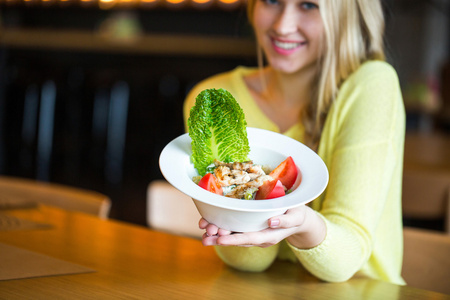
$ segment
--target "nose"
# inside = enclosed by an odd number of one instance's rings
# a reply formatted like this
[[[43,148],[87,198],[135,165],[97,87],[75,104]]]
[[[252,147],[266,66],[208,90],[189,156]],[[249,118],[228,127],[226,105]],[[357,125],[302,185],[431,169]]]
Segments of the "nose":
[[[285,35],[296,32],[297,30],[298,17],[299,17],[295,12],[293,8],[286,6],[280,13],[273,26],[274,30],[280,35]]]

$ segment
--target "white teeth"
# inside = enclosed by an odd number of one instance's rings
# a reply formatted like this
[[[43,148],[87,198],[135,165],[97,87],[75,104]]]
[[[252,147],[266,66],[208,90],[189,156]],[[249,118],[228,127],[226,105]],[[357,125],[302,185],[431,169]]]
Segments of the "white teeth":
[[[274,40],[274,44],[278,47],[286,50],[290,50],[295,48],[299,46],[301,43],[283,42],[279,42],[281,41]]]

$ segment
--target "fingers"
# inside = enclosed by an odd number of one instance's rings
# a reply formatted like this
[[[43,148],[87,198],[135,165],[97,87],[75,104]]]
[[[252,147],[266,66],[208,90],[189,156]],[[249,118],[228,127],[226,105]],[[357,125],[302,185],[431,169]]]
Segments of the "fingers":
[[[213,236],[210,236],[205,232],[202,237],[202,244],[205,246],[210,246],[217,245],[217,241],[218,237],[217,235]]]
[[[223,236],[232,234],[232,232],[231,231],[220,228],[218,230],[218,234],[219,236]]]
[[[201,242],[206,246],[215,245],[227,246],[231,245],[245,247],[255,246],[264,247],[268,247],[277,244],[282,240],[300,231],[301,227],[305,220],[306,213],[308,208],[304,206],[287,210],[283,215],[273,217],[268,220],[269,228],[258,232],[237,233],[228,231],[208,222],[204,219],[199,220],[199,227],[206,230]]]
[[[205,232],[202,237],[202,242],[205,246],[216,245],[217,243],[217,238],[220,236],[229,235],[233,232],[218,227],[215,225],[210,223],[202,217],[199,222],[199,228],[205,230]]]
[[[225,246],[225,245],[246,246],[255,245],[253,240],[253,244],[250,237],[251,233],[239,234],[241,233],[238,234],[233,234],[226,236],[222,236],[218,237],[217,244]]]
[[[205,246],[219,245],[224,246],[228,245],[245,246],[247,242],[247,240],[243,237],[238,238],[234,238],[235,235],[240,235],[238,234],[233,234],[226,236],[214,235],[210,236],[207,232],[205,232],[202,237],[202,244]]]
[[[281,229],[267,229],[262,231],[257,232],[241,233],[234,233],[230,235],[220,236],[215,241],[217,245],[226,246],[232,246],[249,247],[256,246],[264,248],[277,244],[284,236],[281,231]]]
[[[202,242],[204,246],[218,245],[217,239],[220,238],[220,237],[232,234],[230,231],[222,230],[224,229],[219,229],[216,234],[209,234],[212,232],[216,232],[216,230],[214,229],[218,228],[214,225],[213,224],[209,230],[207,227],[207,231],[203,234],[202,238]]]
[[[200,229],[204,229],[206,232],[205,231],[206,236],[214,236],[218,234],[219,230],[219,228],[213,224],[211,224],[206,220],[203,218],[201,218],[199,222],[199,227]]]
[[[277,229],[268,228],[258,232],[240,233],[225,231],[230,234],[220,235],[222,234],[211,235],[207,232],[203,235],[202,240],[203,245],[208,246],[214,245],[227,246],[249,247],[256,246],[264,248],[275,245],[285,238],[291,234],[292,229],[285,229],[281,228]]]
[[[202,217],[199,221],[199,228],[201,229],[205,229],[209,223],[208,221],[207,221],[203,218]]]
[[[208,221],[203,218],[201,218],[199,222],[199,227],[200,229],[204,229],[206,230],[206,234],[210,236],[217,235],[219,231],[219,228],[213,224],[209,223]]]

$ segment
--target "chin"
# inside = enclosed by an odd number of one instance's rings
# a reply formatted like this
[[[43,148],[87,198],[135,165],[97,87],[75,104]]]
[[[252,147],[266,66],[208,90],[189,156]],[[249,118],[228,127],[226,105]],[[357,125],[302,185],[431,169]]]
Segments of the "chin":
[[[293,60],[286,61],[282,61],[275,59],[274,59],[270,61],[270,66],[275,70],[282,73],[287,74],[293,74],[298,73],[303,71],[307,71],[308,72],[312,70],[311,68],[315,68],[316,66],[315,62],[309,63],[305,62],[301,63],[299,63],[297,59],[297,63],[293,62]]]
[[[291,64],[271,64],[271,67],[275,70],[282,73],[289,74],[293,74],[298,72],[302,69],[300,68],[295,67]]]

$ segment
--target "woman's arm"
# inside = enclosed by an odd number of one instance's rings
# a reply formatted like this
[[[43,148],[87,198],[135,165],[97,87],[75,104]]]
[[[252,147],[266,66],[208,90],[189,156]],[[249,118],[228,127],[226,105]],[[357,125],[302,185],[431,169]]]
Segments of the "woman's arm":
[[[304,207],[298,210],[291,210],[279,217],[280,227],[274,228],[273,219],[269,220],[272,228],[255,233],[233,234],[222,232],[212,225],[203,227],[210,233],[202,239],[205,244],[231,245],[267,247],[287,238],[296,256],[309,271],[321,279],[329,281],[344,281],[352,276],[366,264],[374,249],[375,238],[380,222],[392,223],[392,230],[397,231],[399,217],[396,211],[389,211],[389,207],[396,206],[400,199],[390,183],[398,183],[401,175],[397,170],[402,162],[402,136],[404,136],[404,112],[402,108],[401,97],[395,72],[382,63],[375,63],[375,67],[366,68],[360,72],[359,77],[348,82],[341,91],[341,96],[329,116],[319,151],[330,171],[330,183],[323,198],[314,201],[313,206],[318,213]],[[223,251],[221,256],[227,263],[227,258],[243,255],[248,250],[240,250],[239,255],[232,247]]]
[[[318,245],[325,239],[326,233],[326,225],[322,218],[317,215],[317,213],[307,206],[301,206],[301,207],[290,209],[283,215],[273,217],[268,220],[268,228],[258,232],[236,233],[221,229],[203,219],[200,220],[199,227],[206,231],[203,237],[202,241],[205,246],[214,245],[226,246],[235,245],[243,247],[256,246],[265,248],[275,245],[287,238],[291,244],[300,249],[309,249]]]
[[[291,247],[302,264],[315,276],[328,281],[345,281],[362,269],[366,274],[387,280],[392,279],[400,262],[395,258],[401,257],[401,208],[401,181],[403,157],[404,124],[405,120],[403,104],[397,77],[392,68],[381,62],[371,62],[363,67],[342,86],[339,97],[330,112],[323,133],[319,153],[326,161],[330,174],[330,180],[323,200],[312,204],[327,225],[327,237],[321,244],[311,250],[303,250],[296,247]]]
[[[219,228],[203,219],[200,220],[199,227],[205,230],[202,241],[205,246],[214,245],[221,246],[215,248],[217,253],[226,264],[238,269],[248,271],[262,271],[269,267],[275,259],[278,253],[279,243],[286,238],[294,245],[300,248],[305,249],[313,248],[322,242],[326,234],[326,226],[322,219],[310,208],[302,205],[301,207],[288,210],[284,215],[274,217],[268,220],[269,228],[258,232],[238,233],[234,233]]]

